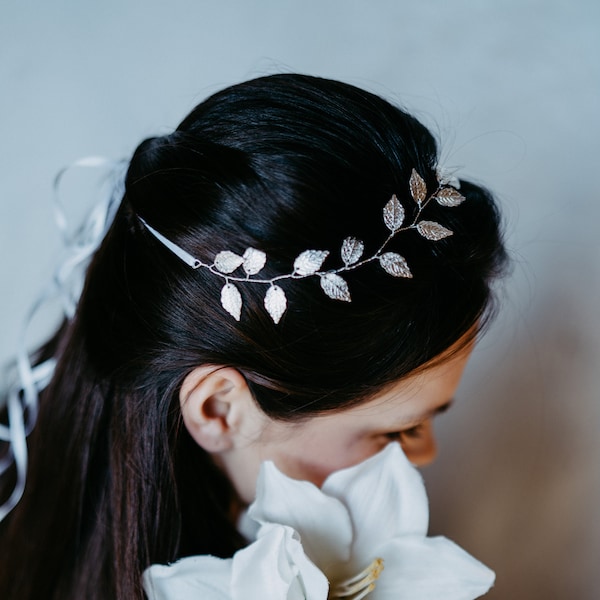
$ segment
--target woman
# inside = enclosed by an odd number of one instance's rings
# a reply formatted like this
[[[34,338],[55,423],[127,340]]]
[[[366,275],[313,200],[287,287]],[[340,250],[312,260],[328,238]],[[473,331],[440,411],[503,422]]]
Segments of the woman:
[[[342,83],[298,75],[274,75],[227,88],[198,105],[172,135],[145,140],[136,150],[127,172],[124,196],[113,224],[90,264],[77,312],[46,349],[59,359],[52,381],[42,393],[38,423],[30,438],[30,464],[25,495],[2,525],[4,555],[0,588],[1,598],[142,598],[141,573],[150,565],[193,555],[230,556],[248,543],[236,528],[239,515],[254,498],[259,464],[269,459],[288,476],[321,484],[330,473],[362,461],[396,440],[413,463],[424,464],[434,456],[431,417],[448,406],[477,334],[489,316],[490,282],[504,262],[496,207],[487,192],[466,181],[451,185],[437,173],[436,145],[430,133],[412,117],[378,97]]]

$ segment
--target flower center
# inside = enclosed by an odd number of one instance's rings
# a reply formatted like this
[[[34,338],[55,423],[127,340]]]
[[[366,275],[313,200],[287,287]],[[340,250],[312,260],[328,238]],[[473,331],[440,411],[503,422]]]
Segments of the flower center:
[[[376,558],[370,563],[368,567],[355,576],[346,579],[331,587],[328,600],[361,600],[374,590],[375,586],[375,582],[379,577],[384,568],[384,562],[382,558]]]

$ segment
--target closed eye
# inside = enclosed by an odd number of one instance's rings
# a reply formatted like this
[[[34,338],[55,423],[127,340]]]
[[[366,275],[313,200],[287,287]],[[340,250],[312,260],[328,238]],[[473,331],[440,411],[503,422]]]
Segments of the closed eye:
[[[390,440],[400,440],[404,437],[416,439],[422,435],[424,428],[424,422],[419,424],[411,427],[400,431],[394,432],[389,432],[385,434]]]
[[[454,400],[451,400],[436,408],[424,421],[410,427],[398,431],[388,432],[384,435],[389,439],[395,441],[400,441],[403,439],[411,439],[416,440],[427,434],[428,427],[433,417],[446,412],[452,404]]]

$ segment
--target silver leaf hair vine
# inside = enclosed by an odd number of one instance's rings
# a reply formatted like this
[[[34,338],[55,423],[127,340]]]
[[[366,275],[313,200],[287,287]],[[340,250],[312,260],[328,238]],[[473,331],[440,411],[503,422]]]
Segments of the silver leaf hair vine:
[[[243,303],[241,294],[235,282],[250,282],[268,286],[264,300],[265,308],[275,324],[279,323],[287,307],[287,300],[284,290],[276,283],[289,279],[302,279],[318,275],[323,292],[332,299],[350,302],[351,298],[348,284],[341,274],[358,268],[371,262],[378,261],[385,272],[394,277],[413,278],[407,261],[400,254],[385,250],[390,241],[400,232],[414,229],[427,240],[436,241],[450,236],[454,233],[435,221],[420,220],[422,212],[433,198],[443,207],[456,207],[466,199],[457,189],[459,181],[438,170],[438,188],[428,196],[425,180],[413,168],[409,182],[410,193],[417,206],[416,215],[410,224],[405,225],[405,209],[394,194],[383,208],[383,220],[390,233],[375,253],[371,257],[363,258],[364,242],[352,236],[344,238],[341,249],[341,256],[344,266],[336,269],[322,271],[321,267],[331,252],[327,250],[305,250],[298,255],[293,264],[293,272],[266,279],[256,277],[267,263],[266,252],[250,247],[241,256],[229,250],[224,250],[217,253],[212,264],[205,263],[194,257],[150,226],[140,216],[140,220],[154,237],[184,262],[194,269],[204,268],[225,281],[221,294],[221,303],[224,309],[239,322]]]

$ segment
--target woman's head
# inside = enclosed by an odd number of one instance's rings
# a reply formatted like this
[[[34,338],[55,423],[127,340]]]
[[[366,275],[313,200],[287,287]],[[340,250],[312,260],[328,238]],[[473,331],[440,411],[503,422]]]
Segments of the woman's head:
[[[264,298],[269,286],[254,282],[236,282],[243,304],[237,321],[220,304],[224,278],[207,268],[192,269],[157,240],[152,229],[204,264],[211,265],[218,253],[227,250],[241,257],[248,247],[259,250],[269,258],[257,277],[267,281],[292,272],[295,258],[307,249],[330,250],[322,270],[343,266],[338,250],[349,235],[364,241],[364,257],[375,256],[390,233],[382,217],[383,208],[394,194],[406,212],[405,222],[411,223],[419,209],[409,189],[413,170],[421,176],[430,195],[438,188],[436,144],[427,130],[415,119],[376,96],[341,83],[296,75],[281,75],[254,80],[219,92],[198,106],[171,135],[144,141],[136,150],[127,175],[124,201],[115,224],[92,265],[79,317],[94,370],[125,389],[154,387],[164,409],[151,420],[173,419],[176,393],[195,368],[205,374],[219,366],[235,370],[261,413],[274,420],[297,421],[347,409],[378,396],[441,358],[447,361],[473,338],[485,318],[490,299],[489,282],[503,260],[496,209],[486,191],[464,181],[460,190],[467,200],[451,209],[430,201],[419,219],[438,222],[454,234],[434,242],[412,228],[393,237],[385,249],[402,254],[410,267],[412,278],[390,277],[376,261],[343,273],[352,295],[352,302],[334,301],[321,291],[318,277],[276,279],[287,297],[287,310],[278,324],[265,311]],[[192,434],[201,447],[212,452],[212,443]]]
[[[69,488],[72,525],[88,555],[108,562],[93,577],[112,572],[115,564],[131,572],[153,562],[165,562],[186,554],[204,552],[228,556],[241,542],[231,524],[232,489],[219,466],[231,472],[220,450],[197,436],[186,408],[194,406],[194,391],[208,382],[212,403],[200,405],[218,430],[226,392],[238,384],[249,399],[265,442],[282,434],[277,423],[301,428],[344,411],[370,411],[395,395],[408,402],[430,372],[448,384],[425,408],[429,415],[449,401],[474,336],[484,322],[490,302],[489,284],[504,260],[496,208],[489,194],[471,183],[461,182],[460,192],[467,200],[452,209],[430,201],[419,219],[439,223],[454,235],[434,242],[411,229],[393,237],[385,249],[405,257],[413,278],[389,276],[375,260],[342,274],[352,294],[352,302],[335,301],[322,292],[318,276],[277,281],[287,297],[287,310],[278,324],[264,308],[267,286],[253,282],[236,282],[243,302],[239,322],[220,303],[224,280],[206,268],[192,269],[158,241],[145,224],[202,262],[211,265],[217,253],[226,250],[242,255],[247,248],[258,249],[269,257],[259,276],[269,280],[292,272],[295,258],[309,248],[330,251],[322,270],[341,268],[339,249],[349,235],[364,242],[364,257],[375,256],[390,233],[381,212],[394,194],[411,222],[419,210],[409,190],[412,171],[419,173],[430,195],[438,188],[436,141],[416,119],[372,94],[338,82],[298,75],[278,75],[254,80],[220,91],[198,106],[172,134],[143,141],[134,154],[126,178],[124,199],[110,230],[91,263],[76,318],[59,343],[57,376],[46,392],[36,437],[39,468],[33,465],[30,498],[44,480],[44,448],[64,447],[63,461],[78,473],[74,481],[53,481],[54,488]],[[127,589],[125,579],[111,576],[121,596]],[[79,584],[79,590],[93,589],[93,579]]]

